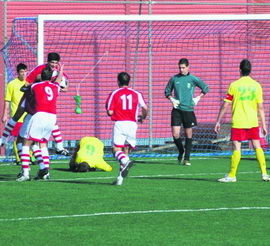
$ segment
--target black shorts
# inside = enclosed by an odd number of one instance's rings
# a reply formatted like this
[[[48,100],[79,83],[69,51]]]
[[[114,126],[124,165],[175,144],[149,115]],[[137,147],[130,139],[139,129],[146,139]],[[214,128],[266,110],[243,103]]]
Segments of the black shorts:
[[[171,126],[179,126],[183,125],[184,128],[191,128],[197,125],[197,122],[196,117],[194,111],[183,111],[178,109],[174,109],[174,107],[171,113]]]

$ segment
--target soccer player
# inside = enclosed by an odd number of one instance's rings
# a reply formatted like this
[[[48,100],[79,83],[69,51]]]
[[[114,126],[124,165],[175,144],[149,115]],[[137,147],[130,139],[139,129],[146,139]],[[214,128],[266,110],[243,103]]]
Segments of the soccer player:
[[[41,72],[47,67],[49,67],[53,70],[58,70],[59,66],[59,63],[61,58],[59,54],[54,52],[52,52],[48,54],[47,59],[47,63],[40,65],[36,67],[30,72],[26,78],[26,81],[30,84],[34,83],[36,81],[40,81]],[[58,125],[56,124],[52,132],[52,136],[54,137],[56,145],[56,154],[60,154],[62,155],[69,156],[70,154],[67,149],[64,148],[62,135]],[[66,88],[62,88],[61,91],[65,91],[68,89]]]
[[[70,161],[69,165],[71,170],[75,172],[81,172],[94,171],[97,169],[99,169],[107,172],[112,171],[112,167],[104,161],[103,157],[104,155],[104,144],[98,138],[92,137],[83,137],[80,141]]]
[[[122,185],[124,179],[128,174],[129,168],[132,168],[133,162],[129,158],[128,154],[131,149],[135,148],[136,144],[137,121],[141,122],[146,118],[148,111],[147,105],[146,104],[141,93],[131,88],[129,88],[130,76],[127,72],[122,72],[118,74],[118,84],[119,88],[113,91],[109,96],[106,102],[106,107],[108,116],[110,116],[112,121],[115,121],[113,132],[113,137],[112,141],[113,147],[113,153],[115,157],[120,163],[120,169],[119,174],[115,183],[117,185]],[[142,115],[138,115],[139,109],[140,107],[142,111]]]
[[[223,178],[218,179],[219,182],[237,182],[236,176],[237,170],[241,157],[241,141],[251,140],[254,147],[261,172],[263,181],[270,181],[270,178],[266,170],[266,163],[263,149],[261,148],[260,141],[260,132],[258,114],[260,118],[262,126],[262,132],[264,136],[268,133],[267,132],[263,102],[263,93],[261,85],[250,76],[252,66],[249,60],[245,59],[240,62],[240,78],[230,84],[223,104],[220,109],[215,126],[215,132],[220,132],[220,122],[227,110],[231,107],[232,111],[232,118],[231,139],[233,147],[233,152],[231,158],[231,167],[229,173]]]
[[[179,153],[178,156],[178,162],[181,163],[183,159],[183,165],[190,166],[191,164],[190,159],[190,155],[192,148],[192,136],[193,132],[192,127],[196,126],[197,122],[196,117],[194,112],[194,108],[198,103],[201,98],[208,92],[208,85],[199,78],[189,73],[189,61],[185,58],[181,58],[178,63],[179,69],[179,73],[171,77],[165,88],[165,96],[171,101],[173,108],[171,114],[171,124],[172,134],[174,141]],[[180,131],[181,133],[181,126],[183,125],[185,136],[185,144],[183,147]],[[194,98],[193,95],[196,87],[200,88],[201,90],[200,94]],[[172,96],[172,92],[174,92],[174,96]]]
[[[49,68],[54,71],[58,70],[60,58],[60,55],[57,53],[48,53],[47,63],[45,64],[40,65],[33,69],[26,78],[27,83],[25,84],[28,85],[28,86],[37,81],[40,81],[41,77],[41,73],[45,68]],[[64,148],[63,144],[63,140],[62,135],[59,129],[59,126],[56,124],[52,133],[56,143],[56,153],[63,155],[68,156],[71,154]],[[17,110],[12,119],[9,120],[7,126],[10,132],[13,128],[15,126],[16,122],[21,115],[25,112],[25,97],[23,97]],[[1,145],[5,143],[7,137],[8,136],[3,134],[1,138]],[[65,91],[68,89],[66,88],[61,88],[61,91]]]
[[[40,148],[43,159],[43,163],[40,163],[40,169],[36,178],[35,179],[49,179],[49,155],[47,147],[47,143],[54,128],[56,121],[56,100],[59,94],[60,88],[59,84],[50,81],[52,76],[53,71],[49,68],[44,68],[41,74],[41,82],[31,84],[31,90],[33,94],[35,102],[35,114],[31,118],[28,125],[27,132],[27,137],[22,148],[22,152],[21,157],[23,174],[16,181],[26,181],[30,180],[29,169],[30,156],[29,149],[33,142],[37,142],[40,144]]]
[[[5,123],[6,125],[3,134],[5,138],[10,135],[16,137],[16,142],[15,140],[13,144],[13,148],[16,158],[16,163],[18,164],[20,163],[20,159],[17,147],[17,145],[21,145],[23,141],[21,137],[19,135],[19,131],[22,125],[23,120],[26,114],[23,114],[18,120],[18,122],[12,120],[10,124],[7,124],[6,123],[10,117],[12,118],[15,114],[18,107],[21,99],[24,93],[20,90],[22,86],[24,86],[26,82],[25,77],[26,79],[27,67],[25,64],[21,63],[16,66],[17,76],[14,80],[10,81],[7,85],[5,97],[5,101],[2,119],[2,122]]]

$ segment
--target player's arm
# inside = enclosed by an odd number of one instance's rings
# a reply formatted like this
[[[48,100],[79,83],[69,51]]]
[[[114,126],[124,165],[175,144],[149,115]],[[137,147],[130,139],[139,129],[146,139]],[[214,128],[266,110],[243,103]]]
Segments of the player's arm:
[[[165,97],[167,97],[171,102],[174,108],[178,108],[178,107],[180,103],[180,101],[172,96],[173,86],[173,78],[171,78],[167,84],[165,88]]]
[[[263,133],[264,136],[266,136],[268,132],[267,131],[265,116],[265,113],[263,103],[258,103],[258,112],[261,122]]]
[[[198,103],[201,99],[203,97],[209,92],[209,88],[207,84],[200,79],[201,78],[196,77],[195,82],[196,86],[200,88],[201,90],[200,94],[197,97],[193,98],[193,101],[196,106]]]
[[[148,114],[148,109],[146,105],[141,108],[141,112],[142,114],[138,116],[138,122],[143,123],[143,120],[145,120]]]
[[[2,118],[2,122],[5,123],[7,122],[5,121],[7,121],[9,117],[10,103],[12,99],[13,91],[12,87],[10,83],[8,83],[6,90],[4,105]]]
[[[112,93],[110,93],[106,101],[105,105],[106,111],[108,116],[112,116],[114,112],[112,106],[113,102],[112,101],[113,97],[112,99]]]
[[[214,129],[217,134],[220,130],[220,123],[224,115],[227,111],[230,106],[231,106],[231,102],[227,101],[225,101],[221,107],[216,121],[215,129]]]
[[[107,110],[107,114],[108,116],[112,116],[113,114],[113,110]]]
[[[3,114],[2,118],[2,122],[5,123],[6,123],[7,119],[8,121],[9,115],[9,108],[10,102],[9,101],[5,101],[4,104]]]

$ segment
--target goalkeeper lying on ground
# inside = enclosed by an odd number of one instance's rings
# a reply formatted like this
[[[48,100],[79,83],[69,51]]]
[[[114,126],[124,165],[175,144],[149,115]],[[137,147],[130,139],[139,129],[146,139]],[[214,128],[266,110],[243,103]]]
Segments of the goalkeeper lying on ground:
[[[83,137],[80,141],[71,159],[69,164],[70,170],[76,172],[80,172],[95,171],[96,169],[100,169],[104,171],[111,171],[112,167],[104,161],[103,157],[104,155],[104,145],[98,138],[92,137]]]

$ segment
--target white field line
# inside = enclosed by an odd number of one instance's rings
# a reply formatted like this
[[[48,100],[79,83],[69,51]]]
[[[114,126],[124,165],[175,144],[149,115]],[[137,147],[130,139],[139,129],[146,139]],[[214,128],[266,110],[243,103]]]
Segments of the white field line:
[[[147,163],[148,161],[152,162],[159,161],[176,161],[176,158],[147,158],[143,159],[135,159],[135,163],[136,161],[140,162],[144,162]],[[217,159],[221,159],[217,157],[193,157],[192,160],[200,160]],[[55,159],[57,160],[52,160],[52,166],[55,163],[59,164],[59,162],[62,162],[68,160],[66,159]],[[7,163],[1,164],[0,162],[0,167],[5,166],[18,166],[17,164],[13,163]],[[117,162],[117,161],[113,159],[111,160],[106,160],[106,162]],[[151,164],[150,162],[149,164]]]
[[[44,216],[32,217],[10,218],[4,218],[0,219],[0,223],[1,222],[22,221],[37,220],[56,219],[67,218],[90,217],[100,216],[115,215],[120,215],[141,214],[145,214],[166,213],[180,213],[197,212],[201,212],[222,211],[228,211],[255,210],[270,210],[270,207],[237,207],[231,208],[225,207],[223,208],[209,208],[189,209],[185,209],[163,210],[156,210],[134,211],[123,211],[107,212],[103,212],[88,214],[82,214],[66,215]]]
[[[128,178],[147,178],[164,177],[168,177],[187,176],[198,176],[217,175],[225,175],[224,172],[222,173],[189,173],[183,174],[185,173],[177,174],[166,174],[148,175],[144,175],[128,176]],[[103,180],[110,179],[114,179],[115,177],[116,176],[112,176],[110,177],[87,177],[83,178],[67,179],[50,179],[50,181],[64,181],[81,180],[100,180],[105,179]],[[238,172],[238,174],[248,174],[259,173],[259,171],[254,171],[256,172]]]
[[[189,173],[171,174],[164,174],[148,175],[144,175],[128,176],[128,178],[153,178],[158,177],[156,178],[164,177],[168,177],[195,176],[199,176],[218,175],[225,175],[224,171],[223,173]],[[86,180],[104,180],[113,179],[117,178],[114,176],[108,176],[110,177],[83,177],[79,178],[61,179],[51,179],[48,181],[45,182],[62,181],[67,181]],[[251,172],[238,172],[238,174],[248,174],[261,173],[258,171],[255,171]],[[9,180],[4,180],[6,181],[0,181],[0,183],[7,182],[13,182]]]

